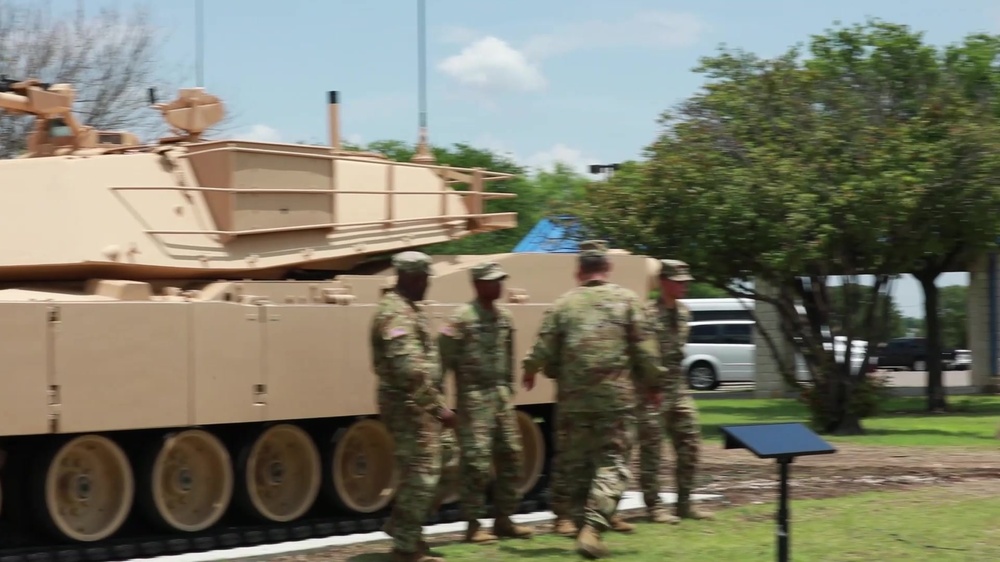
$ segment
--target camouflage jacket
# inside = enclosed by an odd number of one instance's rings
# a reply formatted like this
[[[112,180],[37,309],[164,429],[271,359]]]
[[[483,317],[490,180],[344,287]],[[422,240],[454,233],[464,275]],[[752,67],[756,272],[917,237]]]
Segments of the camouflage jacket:
[[[508,308],[496,304],[495,313],[484,309],[476,300],[460,306],[441,327],[438,342],[443,370],[455,372],[456,388],[460,396],[471,391],[495,390],[501,387],[506,390],[505,394],[508,398],[513,393],[513,344],[514,330],[513,318]]]
[[[561,296],[544,315],[537,342],[523,362],[525,370],[537,368],[547,376],[551,376],[551,364],[558,364],[556,382],[559,388],[559,410],[570,412],[587,412],[631,409],[636,401],[631,365],[635,367],[635,377],[646,388],[659,389],[664,379],[664,372],[656,343],[646,331],[648,325],[641,302],[634,292],[615,284],[603,282],[592,282],[576,288]]]
[[[428,319],[425,313],[414,304],[395,291],[389,291],[379,300],[377,311],[371,327],[371,342],[373,370],[379,378],[379,392],[401,400],[405,404],[435,415],[446,406],[443,389],[437,346],[430,332]]]
[[[668,370],[662,387],[669,392],[679,392],[687,387],[681,383],[683,379],[681,365],[684,358],[683,348],[687,341],[689,332],[690,310],[686,305],[678,301],[673,309],[665,307],[659,299],[647,302],[645,309],[647,324],[646,332],[653,334],[658,344],[662,365]],[[641,385],[637,380],[637,385]]]

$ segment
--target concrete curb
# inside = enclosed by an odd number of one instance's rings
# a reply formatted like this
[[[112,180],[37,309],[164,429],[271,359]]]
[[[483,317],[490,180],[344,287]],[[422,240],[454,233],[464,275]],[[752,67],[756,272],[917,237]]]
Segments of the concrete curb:
[[[267,560],[280,555],[294,554],[299,555],[340,546],[346,546],[388,540],[389,536],[380,531],[286,542],[264,545],[141,559],[142,562],[205,562]],[[453,522],[424,527],[425,534],[429,536],[462,532],[466,527],[466,522]],[[634,491],[627,491],[619,504],[619,510],[627,511],[645,508],[641,493]],[[512,519],[517,523],[540,523],[554,519],[554,514],[550,511],[538,512],[514,515]],[[699,501],[722,498],[717,494],[693,494],[692,499]],[[660,493],[666,504],[676,503],[676,493]],[[493,526],[493,519],[480,519],[484,526],[489,527]]]

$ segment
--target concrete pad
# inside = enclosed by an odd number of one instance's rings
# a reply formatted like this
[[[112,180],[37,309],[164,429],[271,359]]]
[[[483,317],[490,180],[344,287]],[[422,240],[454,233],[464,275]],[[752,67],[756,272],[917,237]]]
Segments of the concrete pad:
[[[301,554],[333,547],[354,545],[385,540],[391,538],[382,531],[318,538],[256,546],[140,559],[146,562],[150,561],[171,562],[211,562],[262,559],[293,553]],[[466,528],[466,522],[453,522],[424,527],[424,533],[428,536],[463,532]],[[551,510],[513,515],[512,520],[519,524],[539,523],[555,519]],[[636,491],[627,491],[619,504],[619,509],[624,511],[645,508],[641,493]],[[717,494],[692,494],[692,500],[699,501],[722,498]],[[666,504],[676,504],[676,493],[660,493],[661,497]],[[484,526],[492,527],[494,519],[480,519]]]

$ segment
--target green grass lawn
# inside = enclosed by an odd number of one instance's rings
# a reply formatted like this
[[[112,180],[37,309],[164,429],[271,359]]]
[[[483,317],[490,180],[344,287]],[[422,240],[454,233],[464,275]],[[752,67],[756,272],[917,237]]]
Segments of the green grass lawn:
[[[791,507],[791,559],[797,562],[900,561],[975,561],[1000,560],[1000,529],[997,525],[998,506],[995,485],[992,494],[960,488],[956,495],[947,488],[934,488],[903,492],[867,493],[838,499],[793,501]],[[608,533],[605,540],[612,552],[611,560],[639,562],[673,560],[692,562],[715,562],[729,560],[742,562],[771,561],[775,559],[775,505],[758,505],[721,511],[715,521],[685,522],[678,526],[639,524],[638,532],[630,536]],[[450,562],[532,560],[541,562],[583,559],[575,553],[573,539],[547,534],[529,540],[506,540],[494,545],[467,545],[459,543],[432,547]],[[367,554],[351,559],[356,562],[374,561],[378,554]]]
[[[823,437],[832,442],[893,446],[956,446],[997,448],[1000,444],[996,437],[1000,422],[1000,396],[958,396],[948,398],[953,411],[946,414],[931,415],[923,411],[925,402],[923,398],[893,398],[884,404],[880,416],[862,421],[867,435],[848,437]],[[711,441],[720,441],[719,425],[796,421],[805,422],[809,419],[806,407],[792,399],[707,399],[697,401],[704,438]]]

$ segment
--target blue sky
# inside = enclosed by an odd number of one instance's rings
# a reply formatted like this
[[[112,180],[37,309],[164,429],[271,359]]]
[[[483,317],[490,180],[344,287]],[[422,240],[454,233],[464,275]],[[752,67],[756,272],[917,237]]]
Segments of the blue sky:
[[[842,0],[835,1],[725,0],[676,1],[656,0],[509,0],[503,1],[427,0],[429,125],[433,144],[464,142],[508,153],[530,167],[548,167],[558,159],[576,167],[635,158],[654,137],[656,116],[697,89],[701,81],[690,69],[721,42],[771,56],[840,20],[857,23],[870,15],[921,29],[933,43],[949,43],[974,30],[1000,33],[1000,3],[995,0]],[[231,129],[235,136],[291,141],[326,141],[325,91],[341,90],[342,133],[346,139],[365,142],[385,138],[415,140],[417,132],[416,0],[205,0],[205,88],[224,99],[236,116]],[[163,62],[182,69],[181,79],[190,86],[195,84],[195,0],[151,3],[155,19],[167,35]],[[897,294],[906,314],[920,315],[922,298],[917,284],[907,281]],[[87,0],[88,7],[106,4],[128,7],[139,0]],[[967,273],[943,277],[942,284],[967,283]]]

